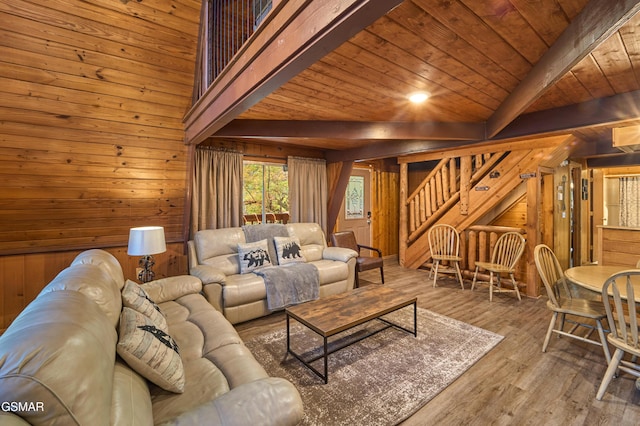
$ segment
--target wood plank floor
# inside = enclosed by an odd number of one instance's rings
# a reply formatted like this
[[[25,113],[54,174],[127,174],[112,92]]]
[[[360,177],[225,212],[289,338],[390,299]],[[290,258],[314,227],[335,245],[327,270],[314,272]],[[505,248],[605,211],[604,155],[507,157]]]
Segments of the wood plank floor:
[[[426,425],[640,425],[640,391],[635,390],[635,378],[624,374],[612,381],[602,401],[595,400],[595,394],[606,368],[606,363],[601,348],[571,339],[553,337],[546,354],[540,349],[552,314],[546,308],[546,298],[535,299],[525,298],[520,302],[511,294],[494,294],[494,301],[490,304],[486,285],[470,292],[470,282],[465,280],[465,291],[461,290],[458,282],[446,277],[439,280],[439,286],[435,289],[427,278],[428,272],[423,270],[411,270],[400,267],[395,260],[385,260],[385,284],[417,295],[419,306],[503,335],[504,340],[453,383],[402,424],[403,426]],[[238,332],[245,340],[284,325],[284,314],[279,313],[237,325]],[[361,275],[361,286],[379,282],[379,271],[369,271]]]

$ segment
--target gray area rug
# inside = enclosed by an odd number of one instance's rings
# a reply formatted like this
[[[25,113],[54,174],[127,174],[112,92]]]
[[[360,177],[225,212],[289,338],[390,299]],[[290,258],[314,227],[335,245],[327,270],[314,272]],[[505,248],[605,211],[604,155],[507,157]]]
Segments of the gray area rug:
[[[288,379],[298,388],[303,400],[305,411],[304,425],[394,425],[410,416],[445,388],[502,340],[502,336],[418,307],[418,337],[394,328],[390,328],[345,348],[329,356],[329,380],[328,385],[291,355],[286,356],[286,329],[281,329],[245,342],[270,375]],[[297,352],[311,357],[323,343],[321,337],[292,320],[291,346]],[[330,346],[341,345],[367,332],[384,327],[381,321],[372,321],[351,331],[335,336],[329,340]],[[413,307],[408,307],[384,317],[409,328],[413,328]],[[323,372],[322,360],[313,365]]]

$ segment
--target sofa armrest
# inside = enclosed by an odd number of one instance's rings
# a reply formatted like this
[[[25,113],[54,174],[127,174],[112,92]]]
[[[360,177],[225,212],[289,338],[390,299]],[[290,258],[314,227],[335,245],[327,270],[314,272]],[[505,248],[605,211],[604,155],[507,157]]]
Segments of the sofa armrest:
[[[201,280],[204,285],[214,283],[224,284],[226,278],[226,274],[218,269],[208,265],[201,264],[194,267],[190,268],[189,274],[197,277]]]
[[[351,249],[339,247],[326,247],[323,251],[323,258],[333,260],[345,262],[345,263],[349,261],[349,259],[358,257],[358,253]]]
[[[199,426],[205,424],[212,426],[217,425],[231,426],[260,425],[297,425],[303,418],[303,405],[299,394],[294,385],[283,378],[269,377],[240,385],[210,402],[206,403],[167,422],[163,425],[190,425]]]
[[[215,309],[224,314],[223,305],[223,285],[220,283],[211,283],[209,284],[203,285],[203,292],[207,300]]]
[[[140,287],[144,289],[152,300],[157,303],[162,303],[168,301],[175,300],[180,297],[189,294],[198,293],[202,291],[202,282],[198,277],[190,275],[180,275],[156,280],[143,284]]]

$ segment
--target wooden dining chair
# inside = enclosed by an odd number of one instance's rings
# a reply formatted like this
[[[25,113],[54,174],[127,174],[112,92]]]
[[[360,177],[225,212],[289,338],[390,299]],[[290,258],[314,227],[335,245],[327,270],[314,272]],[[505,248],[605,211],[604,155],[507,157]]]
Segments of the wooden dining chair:
[[[446,224],[437,224],[430,228],[428,232],[428,238],[431,257],[433,261],[429,275],[430,279],[433,275],[433,287],[436,287],[436,283],[439,269],[441,262],[446,262],[453,266],[453,270],[446,270],[440,272],[454,272],[457,276],[462,289],[464,290],[464,285],[459,265],[459,262],[463,259],[459,257],[460,241],[459,233],[453,226]]]
[[[519,301],[521,298],[514,276],[516,266],[524,250],[526,241],[522,234],[515,232],[506,232],[497,241],[492,253],[491,262],[483,262],[477,261],[471,289],[474,290],[476,283],[479,269],[482,268],[490,272],[489,289],[490,301],[492,301],[493,293],[515,292]],[[510,276],[514,289],[503,288],[501,282],[501,275],[507,274]],[[494,274],[498,278],[494,285]]]
[[[611,360],[610,352],[602,323],[606,318],[605,308],[602,302],[575,297],[571,292],[559,262],[551,248],[543,244],[535,246],[534,253],[535,264],[548,296],[547,308],[553,312],[541,352],[546,352],[552,334],[556,333],[560,336],[565,336],[602,347],[607,363]],[[594,329],[598,330],[599,341],[593,340],[589,338]],[[569,331],[564,331],[564,326],[566,322],[574,325]],[[576,331],[588,329],[587,334],[583,335],[574,334]]]
[[[608,342],[616,348],[596,395],[596,400],[601,400],[607,388],[614,376],[621,370],[636,377],[640,377],[640,365],[634,362],[640,355],[640,344],[637,313],[634,288],[631,280],[640,278],[640,269],[622,271],[611,276],[605,281],[602,290],[602,299],[605,309],[610,332],[607,336]],[[631,356],[630,360],[623,360],[625,353]],[[621,295],[626,294],[626,299]]]
[[[358,253],[358,256],[356,260],[356,269],[355,286],[359,288],[359,272],[375,269],[379,268],[381,277],[382,284],[384,284],[384,274],[382,253],[380,249],[360,244],[357,243],[355,235],[353,231],[341,231],[332,234],[331,239],[332,245],[336,247],[340,247],[352,249]],[[365,249],[373,251],[377,253],[377,257],[373,256],[365,256],[361,255],[361,249]]]

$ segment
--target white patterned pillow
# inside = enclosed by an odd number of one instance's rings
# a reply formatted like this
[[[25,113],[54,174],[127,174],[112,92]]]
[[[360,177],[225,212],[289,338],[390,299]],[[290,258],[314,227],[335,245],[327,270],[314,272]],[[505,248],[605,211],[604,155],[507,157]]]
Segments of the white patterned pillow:
[[[279,264],[282,265],[289,263],[300,262],[306,262],[306,259],[302,253],[300,241],[297,237],[274,237],[274,241],[276,249]]]
[[[122,296],[123,306],[133,309],[150,318],[157,327],[166,332],[168,328],[166,320],[159,307],[154,301],[150,299],[145,290],[133,281],[127,279],[122,291]]]
[[[266,239],[250,243],[238,243],[238,253],[241,271],[241,275],[262,267],[271,266],[272,264],[268,251],[268,243]]]
[[[185,380],[184,369],[177,345],[173,339],[165,331],[161,330],[154,325],[150,318],[128,307],[124,307],[120,316],[119,337],[117,348],[117,352],[130,367],[145,378],[166,390],[177,393],[183,393]]]

